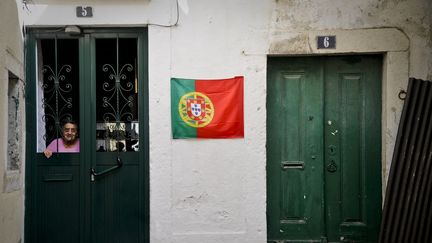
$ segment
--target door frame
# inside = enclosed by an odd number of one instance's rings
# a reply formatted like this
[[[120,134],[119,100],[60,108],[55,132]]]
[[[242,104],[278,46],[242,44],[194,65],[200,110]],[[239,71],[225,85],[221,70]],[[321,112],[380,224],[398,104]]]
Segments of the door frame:
[[[407,88],[409,75],[409,63],[410,41],[407,35],[401,29],[390,27],[384,27],[380,28],[337,29],[303,31],[296,33],[281,33],[279,37],[270,41],[267,57],[276,56],[285,56],[289,57],[300,56],[339,55],[354,55],[383,54],[382,83],[382,131],[381,135],[382,139],[382,195],[384,199],[386,189],[387,179],[389,174],[395,139],[397,135],[399,120],[403,106],[403,101],[398,98],[398,93]],[[334,49],[318,49],[317,40],[317,36],[336,36],[337,43]]]
[[[140,181],[143,197],[138,199],[142,204],[142,229],[144,242],[149,242],[150,227],[149,174],[149,134],[148,67],[148,28],[83,28],[81,35],[72,35],[65,33],[63,27],[59,32],[59,28],[27,28],[25,39],[25,58],[26,86],[25,90],[26,102],[26,148],[25,195],[24,234],[27,242],[31,242],[35,227],[34,216],[37,179],[34,174],[36,170],[36,163],[34,163],[37,136],[36,135],[36,108],[38,103],[36,94],[37,74],[36,66],[37,56],[36,40],[43,38],[53,38],[78,39],[79,45],[79,73],[80,111],[81,115],[79,121],[81,134],[91,134],[92,130],[96,132],[96,124],[85,125],[85,117],[95,116],[95,107],[88,105],[94,103],[95,94],[90,94],[95,91],[95,84],[88,85],[92,78],[91,68],[94,57],[91,48],[92,35],[116,34],[121,35],[132,35],[137,38],[137,56],[139,65],[137,71],[139,83],[138,87],[140,95],[138,99],[139,109],[139,134],[140,138],[139,161],[142,165],[142,181]],[[86,200],[80,200],[80,237],[80,243],[90,243],[92,239],[91,234],[91,219],[92,215],[89,211],[91,206],[90,171],[91,164],[87,163],[80,168],[80,175],[85,175],[85,180],[80,183],[80,195]],[[91,160],[92,153],[88,151],[93,143],[94,138],[81,139],[81,160]],[[87,89],[84,85],[87,81]]]

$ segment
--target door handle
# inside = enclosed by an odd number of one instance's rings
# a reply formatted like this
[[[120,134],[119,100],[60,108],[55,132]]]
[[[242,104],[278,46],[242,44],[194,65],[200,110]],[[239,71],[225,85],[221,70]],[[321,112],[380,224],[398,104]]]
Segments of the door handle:
[[[336,172],[337,168],[337,166],[334,160],[330,160],[332,161],[327,165],[327,171],[332,173]]]
[[[118,156],[117,155],[116,163],[118,163],[114,166],[99,172],[96,172],[95,168],[91,168],[90,172],[91,176],[91,181],[95,181],[96,177],[104,175],[110,172],[118,169],[122,167],[123,163],[122,159]]]

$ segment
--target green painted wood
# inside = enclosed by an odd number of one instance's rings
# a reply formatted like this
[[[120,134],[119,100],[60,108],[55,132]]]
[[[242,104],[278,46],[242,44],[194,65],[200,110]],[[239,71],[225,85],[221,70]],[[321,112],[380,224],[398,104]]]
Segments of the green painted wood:
[[[332,126],[327,125],[325,131],[325,142],[327,149],[325,155],[326,165],[335,160],[338,169],[335,173],[326,172],[326,212],[327,232],[329,241],[340,241],[338,240],[369,242],[376,242],[381,214],[381,90],[381,70],[382,62],[380,56],[351,56],[353,57],[328,58],[325,65],[326,72],[325,77],[326,84],[325,91],[325,121],[332,120]],[[331,153],[329,146],[334,146],[335,152]],[[339,133],[333,134],[336,129]]]
[[[40,153],[36,152],[37,137],[36,132],[37,111],[36,107],[37,73],[36,61],[37,40],[36,36],[30,33],[26,40],[26,109],[27,129],[26,138],[26,177],[25,236],[26,242],[80,242],[80,217],[82,208],[79,202],[81,196],[80,185],[80,154],[57,154],[48,160]],[[70,37],[59,34],[58,37],[61,40],[71,39]],[[72,40],[76,45],[76,50],[78,50],[77,40],[72,37]],[[78,51],[73,58],[78,59]],[[79,67],[73,63],[74,69]],[[78,85],[78,80],[74,85]]]
[[[34,64],[36,53],[36,39],[31,35],[27,35],[25,39],[25,52],[26,66],[25,64],[26,80],[25,91],[26,95],[25,99],[26,111],[26,142],[25,147],[26,153],[25,185],[25,215],[24,219],[25,225],[24,229],[25,239],[34,242],[36,228],[31,226],[35,225],[35,201],[33,193],[34,193],[36,184],[36,179],[34,171],[36,167],[36,163],[32,163],[30,158],[34,155],[35,141],[36,141],[34,132],[36,129],[35,124],[27,121],[33,121],[36,119],[35,112],[29,112],[32,111],[36,111],[35,103],[36,95],[27,95],[36,93],[35,85],[36,69],[35,65],[29,65],[29,61]]]
[[[49,159],[36,152],[36,74],[36,40],[45,38],[54,39],[54,32],[38,30],[30,31],[26,40],[27,50],[26,54],[27,68],[26,102],[27,116],[27,127],[26,162],[28,170],[26,176],[26,197],[25,234],[26,242],[69,242],[73,243],[108,242],[149,242],[149,229],[148,134],[148,67],[147,33],[146,29],[111,30],[103,29],[93,31],[85,29],[85,34],[79,37],[72,37],[59,33],[57,38],[73,38],[78,42],[79,68],[79,80],[75,80],[79,86],[80,98],[79,105],[80,117],[79,121],[81,150],[79,154],[58,154]],[[94,167],[98,170],[106,169],[115,163],[117,153],[96,153],[96,137],[95,96],[96,92],[94,71],[95,67],[94,38],[136,38],[137,46],[139,105],[139,114],[140,148],[139,152],[126,152],[120,154],[125,164],[121,169],[98,179],[94,182],[90,182],[90,168]]]
[[[284,240],[297,241],[308,240],[317,241],[324,239],[334,242],[345,241],[376,242],[381,209],[381,100],[381,56],[355,56],[353,57],[313,57],[291,58],[270,58],[268,65],[269,73],[267,84],[268,89],[267,106],[267,208],[268,240]],[[284,169],[279,163],[298,161],[304,162],[304,169]]]
[[[107,169],[116,165],[117,155],[123,160],[123,166],[119,169],[98,178],[92,184],[92,207],[94,210],[92,216],[92,242],[144,242],[145,217],[142,203],[143,193],[143,180],[139,178],[145,174],[144,161],[139,161],[140,153],[145,152],[140,150],[140,152],[123,152],[119,153],[111,152],[98,152],[93,154],[94,162],[93,167],[100,171]],[[109,35],[105,34],[96,36],[91,45],[93,55],[92,60],[93,70],[101,69],[100,65],[94,65],[97,61],[98,57],[97,52],[98,44],[97,39],[102,38],[115,43],[115,38],[120,37],[119,41],[126,37],[130,38],[134,36],[119,34]],[[96,107],[92,106],[92,114],[93,126],[95,129],[96,119]],[[96,92],[92,92],[91,98],[93,103],[101,102],[97,100]],[[143,36],[135,36],[136,44],[144,45],[144,41],[137,41]],[[102,87],[95,87],[96,82],[92,81],[92,91]],[[91,143],[91,148],[96,148],[96,142],[94,138]],[[97,74],[92,72],[92,80],[97,80]],[[115,65],[116,60],[106,60],[106,63],[114,63]],[[141,79],[138,87],[146,86]],[[141,134],[140,130],[141,141],[148,139]],[[141,103],[139,103],[139,115],[141,112]],[[138,47],[136,50],[145,48],[144,46]],[[122,65],[121,59],[118,65]],[[93,139],[96,135],[93,133]],[[115,45],[113,48],[115,53]],[[146,123],[146,121],[139,120]]]
[[[38,181],[36,189],[39,195],[36,200],[36,222],[35,242],[79,242],[80,214],[79,191],[79,165],[67,166],[56,166],[41,166],[38,169]],[[45,179],[53,177],[58,174],[70,174],[71,180],[48,181]]]
[[[138,37],[138,61],[141,65],[138,66],[138,74],[139,82],[138,91],[141,95],[138,97],[140,106],[139,120],[142,121],[139,126],[141,146],[140,147],[142,152],[139,155],[139,161],[142,163],[139,171],[139,178],[141,178],[139,186],[139,191],[144,192],[139,194],[139,204],[143,206],[140,207],[140,214],[142,218],[139,225],[140,233],[140,242],[150,242],[150,204],[149,191],[150,187],[149,182],[149,166],[150,162],[149,153],[149,99],[149,93],[148,89],[149,79],[148,75],[149,73],[148,66],[149,68],[148,57],[148,31],[141,31],[141,33]]]
[[[95,105],[91,103],[91,95],[95,91],[91,89],[92,81],[91,77],[92,63],[91,56],[89,56],[90,53],[91,35],[84,35],[80,40],[80,85],[81,102],[80,109],[81,113],[80,120],[81,128],[80,132],[83,134],[91,134],[95,130],[91,121],[92,114],[91,107]],[[81,189],[83,196],[81,202],[83,206],[83,212],[80,216],[81,223],[80,236],[80,242],[86,243],[90,242],[92,233],[91,222],[92,212],[91,183],[89,179],[89,169],[91,165],[93,152],[91,145],[92,138],[89,136],[81,136],[80,140],[81,144],[81,153],[83,156],[83,161],[85,165],[81,170],[81,174],[83,179],[81,183]]]
[[[291,59],[274,58],[269,60],[269,77],[267,83],[268,90],[267,107],[267,193],[268,201],[267,208],[268,240],[294,239],[299,240],[319,240],[321,236],[321,230],[323,222],[322,201],[323,192],[322,183],[323,179],[322,164],[322,118],[323,114],[322,105],[322,70],[314,68],[317,62],[313,59],[303,59],[299,61]]]

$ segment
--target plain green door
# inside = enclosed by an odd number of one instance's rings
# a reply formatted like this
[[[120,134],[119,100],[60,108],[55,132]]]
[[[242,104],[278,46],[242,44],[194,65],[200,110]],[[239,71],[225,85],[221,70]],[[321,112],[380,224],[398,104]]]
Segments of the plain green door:
[[[83,35],[75,36],[49,31],[32,30],[27,39],[27,133],[26,217],[26,242],[62,243],[137,242],[149,242],[148,189],[148,137],[147,74],[147,42],[146,29],[114,30],[83,30]],[[52,140],[61,137],[61,124],[69,119],[78,123],[79,129],[80,149],[79,153],[55,153],[49,160],[41,153]]]
[[[381,80],[381,56],[345,56],[336,57],[270,58],[268,64],[269,74],[267,82],[267,216],[269,242],[285,241],[292,242],[376,242],[381,212]]]
[[[309,239],[319,240],[322,234],[322,226],[324,222],[322,210],[323,206],[323,165],[321,161],[323,144],[322,137],[323,125],[321,121],[323,114],[323,92],[322,69],[316,66],[318,62],[314,59],[269,59],[269,70],[267,102],[267,185],[268,215],[267,219],[268,225],[268,239]]]

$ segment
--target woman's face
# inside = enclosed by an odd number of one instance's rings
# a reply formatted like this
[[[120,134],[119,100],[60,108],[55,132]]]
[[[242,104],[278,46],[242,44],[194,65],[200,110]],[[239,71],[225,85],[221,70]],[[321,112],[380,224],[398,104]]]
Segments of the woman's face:
[[[77,126],[74,124],[70,123],[66,123],[63,128],[63,138],[65,143],[69,143],[70,144],[74,143],[77,137]]]

